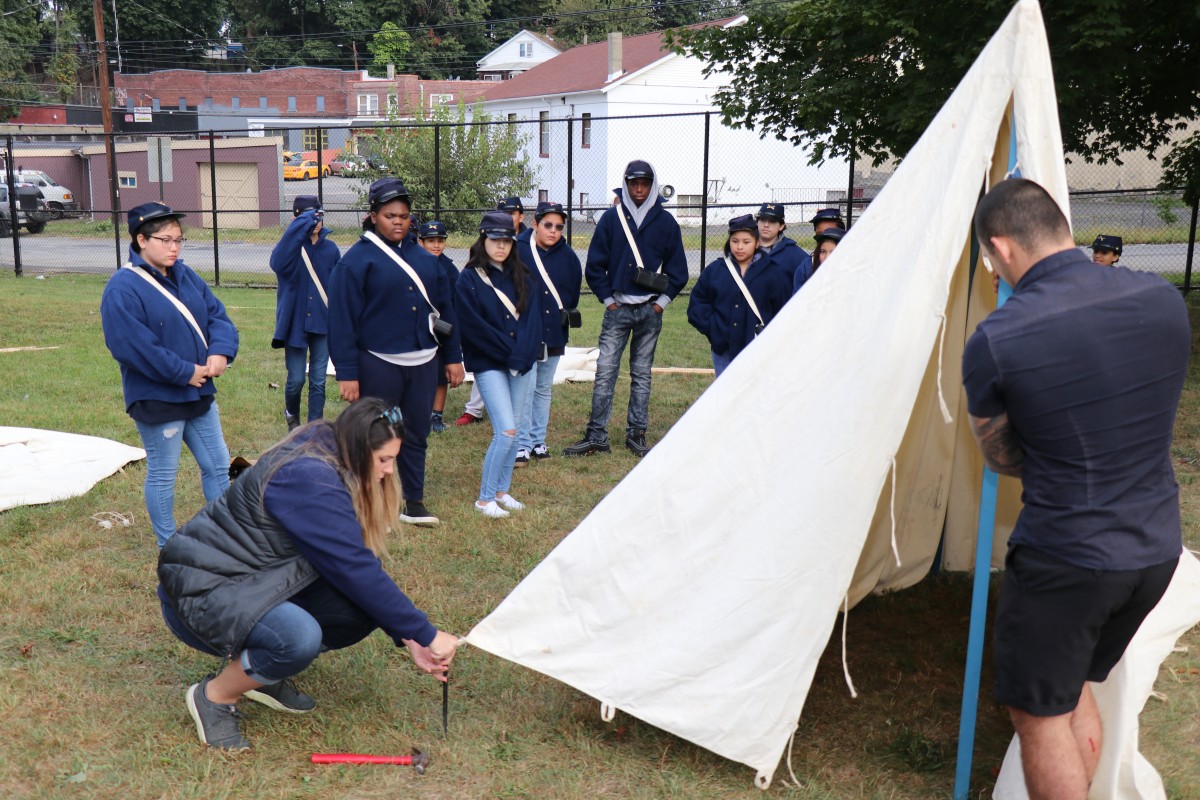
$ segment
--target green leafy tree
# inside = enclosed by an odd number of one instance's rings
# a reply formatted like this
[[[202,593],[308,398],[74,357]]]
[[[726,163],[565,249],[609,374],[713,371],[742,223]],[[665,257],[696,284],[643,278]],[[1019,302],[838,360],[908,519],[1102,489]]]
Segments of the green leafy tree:
[[[1,0],[0,6],[0,79],[3,89],[0,93],[0,119],[7,120],[17,115],[23,102],[40,99],[40,94],[27,75],[27,68],[31,61],[31,55],[41,38],[37,7],[21,4],[12,0]]]
[[[731,75],[732,83],[715,98],[727,124],[756,129],[783,139],[814,144],[813,162],[833,156],[867,155],[877,162],[907,153],[1012,7],[1012,0],[981,0],[971,3],[943,0],[809,0],[782,5],[764,3],[748,11],[749,22],[741,27],[680,32],[676,45],[708,62],[707,72]],[[1200,6],[1165,0],[1058,0],[1043,6],[1054,71],[1065,149],[1088,160],[1119,160],[1121,152],[1158,149],[1200,111]]]
[[[451,232],[468,232],[476,230],[482,209],[493,209],[497,198],[512,195],[527,195],[533,192],[533,180],[525,146],[529,138],[519,132],[518,126],[487,124],[492,119],[477,106],[470,110],[461,102],[454,110],[442,105],[430,113],[416,112],[417,126],[382,129],[374,138],[373,154],[390,169],[391,174],[402,178],[413,197],[415,209],[422,210],[424,218],[431,218],[435,200],[435,135],[440,136],[440,151],[436,160],[440,166],[441,207],[462,211],[443,213],[441,218]],[[436,128],[433,123],[444,123]]]
[[[402,30],[392,22],[385,21],[378,32],[373,36],[367,47],[373,58],[370,74],[376,77],[385,76],[388,63],[395,65],[398,68],[403,68],[406,56],[412,48],[412,40],[408,33]]]

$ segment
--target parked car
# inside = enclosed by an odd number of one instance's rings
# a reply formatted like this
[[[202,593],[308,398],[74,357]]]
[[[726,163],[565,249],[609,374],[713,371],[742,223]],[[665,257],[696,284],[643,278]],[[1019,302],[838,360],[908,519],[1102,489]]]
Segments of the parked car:
[[[284,150],[282,152],[282,163],[285,164],[299,156],[299,152]]]
[[[283,166],[283,179],[288,180],[304,180],[317,178],[319,169],[316,160],[302,160],[296,157]],[[330,174],[329,165],[324,165],[320,170],[320,174],[326,177]]]
[[[30,184],[39,188],[45,201],[47,211],[50,219],[60,219],[67,215],[77,215],[79,211],[79,204],[71,191],[65,187],[56,183],[46,172],[35,170],[19,170],[15,174],[16,182]]]
[[[362,175],[369,170],[366,159],[354,154],[346,154],[338,157],[329,163],[329,168],[332,174],[340,176],[350,177]]]
[[[16,198],[18,226],[25,227],[32,235],[43,231],[49,214],[39,188],[28,184],[16,184]],[[10,236],[12,232],[9,187],[0,182],[0,236]]]

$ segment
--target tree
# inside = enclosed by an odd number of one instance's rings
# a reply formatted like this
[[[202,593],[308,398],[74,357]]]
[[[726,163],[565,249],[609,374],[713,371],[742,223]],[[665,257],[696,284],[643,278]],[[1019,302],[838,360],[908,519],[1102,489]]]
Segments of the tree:
[[[408,33],[399,29],[394,23],[385,21],[380,29],[366,46],[373,57],[370,74],[376,77],[385,77],[388,63],[403,67],[405,61],[405,57],[411,49],[412,41]]]
[[[0,94],[0,119],[7,120],[17,115],[23,102],[38,99],[40,94],[27,75],[26,68],[31,59],[30,55],[40,41],[41,34],[36,6],[17,5],[15,10],[5,11],[0,15],[0,81],[3,85],[3,90]],[[13,0],[5,0],[3,7],[13,8]]]
[[[736,28],[681,31],[675,47],[709,62],[707,73],[730,74],[733,83],[718,92],[716,100],[727,124],[755,129],[798,143],[814,143],[813,163],[835,156],[868,155],[877,163],[911,148],[1011,8],[1012,0],[983,0],[971,4],[948,0],[807,0],[780,6],[765,2],[749,11],[749,23]],[[1200,112],[1200,6],[1167,0],[1058,0],[1043,7],[1053,64],[1065,150],[1089,161],[1120,161],[1120,153],[1135,150],[1155,151]]]
[[[497,198],[511,195],[524,196],[533,192],[533,180],[525,147],[528,137],[519,133],[516,125],[486,124],[493,120],[477,106],[471,110],[460,102],[452,114],[450,107],[439,106],[430,115],[417,110],[417,126],[381,129],[375,136],[372,153],[390,169],[391,174],[402,178],[414,199],[414,207],[427,211],[425,218],[431,218],[435,199],[435,162],[440,168],[441,207],[460,211],[443,213],[441,219],[452,232],[468,232],[477,229],[481,210],[494,208]],[[440,151],[435,159],[435,135],[440,137]]]

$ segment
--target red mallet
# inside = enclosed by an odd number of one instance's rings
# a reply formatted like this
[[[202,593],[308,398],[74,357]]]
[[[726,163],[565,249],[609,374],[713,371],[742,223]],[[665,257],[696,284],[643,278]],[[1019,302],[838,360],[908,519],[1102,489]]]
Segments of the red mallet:
[[[418,775],[424,775],[428,764],[428,756],[424,751],[414,747],[411,755],[397,756],[386,756],[338,753],[333,754],[315,753],[310,757],[313,764],[382,764],[412,766]]]

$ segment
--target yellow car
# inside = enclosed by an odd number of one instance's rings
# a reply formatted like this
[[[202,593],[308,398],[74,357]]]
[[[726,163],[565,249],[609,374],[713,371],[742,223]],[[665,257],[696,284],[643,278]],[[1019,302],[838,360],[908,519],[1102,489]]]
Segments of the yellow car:
[[[290,161],[283,166],[283,179],[288,180],[304,180],[318,178],[318,166],[316,161],[310,160],[302,160],[297,158]],[[330,168],[326,165],[320,168],[320,174],[326,178],[330,175]]]

